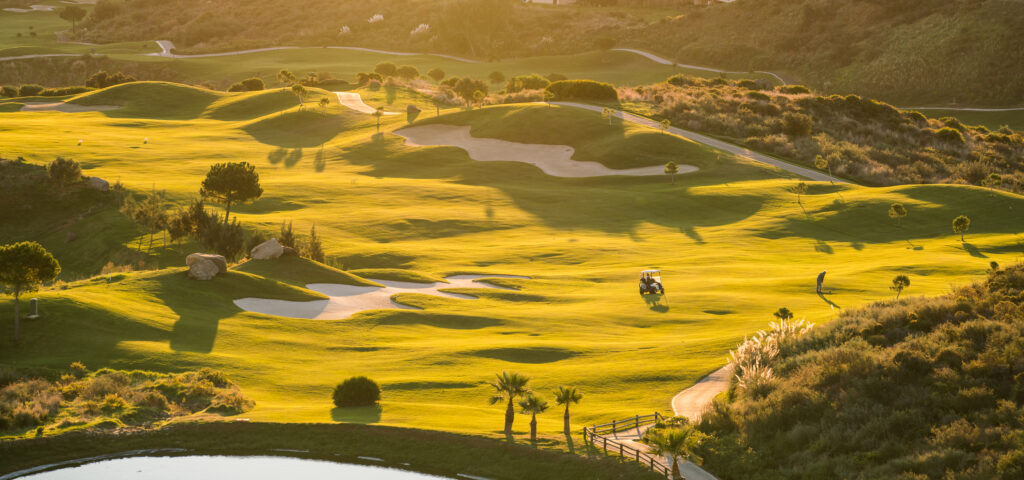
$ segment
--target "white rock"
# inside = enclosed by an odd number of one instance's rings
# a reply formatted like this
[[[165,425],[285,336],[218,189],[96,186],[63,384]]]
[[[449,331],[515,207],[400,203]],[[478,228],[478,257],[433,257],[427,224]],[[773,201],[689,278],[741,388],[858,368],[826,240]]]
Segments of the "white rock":
[[[189,277],[198,280],[212,280],[219,272],[219,268],[214,262],[206,258],[202,258],[189,266]]]
[[[270,239],[254,247],[251,251],[251,255],[252,259],[260,260],[273,259],[279,258],[284,252],[284,247],[274,238]]]
[[[188,255],[186,258],[186,266],[190,266],[205,259],[214,263],[218,268],[218,273],[227,273],[227,265],[225,257],[221,255],[200,253],[196,252]]]

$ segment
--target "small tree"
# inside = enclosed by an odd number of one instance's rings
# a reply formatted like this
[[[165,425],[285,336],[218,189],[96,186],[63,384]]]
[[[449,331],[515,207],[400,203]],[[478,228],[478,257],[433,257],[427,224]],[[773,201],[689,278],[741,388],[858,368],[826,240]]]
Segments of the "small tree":
[[[246,162],[233,163],[227,162],[212,165],[201,185],[200,194],[203,198],[211,199],[225,204],[225,211],[224,224],[228,223],[232,203],[243,203],[258,199],[264,193],[259,182],[259,176],[255,170],[255,166]]]
[[[77,22],[85,18],[87,14],[87,11],[76,5],[71,5],[62,9],[59,14],[60,18],[66,21],[72,22],[73,26],[73,33],[77,32]]]
[[[395,75],[397,70],[397,66],[393,63],[389,62],[381,62],[376,65],[373,72],[377,73],[383,77],[390,77]]]
[[[297,77],[293,73],[285,69],[281,69],[278,73],[276,77],[279,82],[284,85],[289,86],[297,82]]]
[[[20,294],[37,290],[42,283],[53,281],[60,272],[60,266],[56,259],[44,248],[36,242],[22,242],[0,246],[0,282],[12,291],[14,298],[14,341],[19,342],[20,316]]]
[[[486,94],[483,92],[479,90],[478,90],[473,93],[473,98],[474,102],[478,107],[486,97]]]
[[[668,119],[664,119],[659,122],[659,125],[662,131],[662,133],[666,133],[669,128],[671,127],[671,121]]]
[[[656,455],[671,457],[671,470],[673,479],[681,479],[678,459],[690,460],[699,464],[701,460],[695,453],[697,448],[703,440],[704,436],[700,432],[689,426],[684,426],[655,431],[652,435],[645,436],[652,453]]]
[[[444,71],[438,68],[435,68],[430,70],[426,75],[435,81],[435,82],[439,82],[445,78],[446,74]]]
[[[506,436],[511,436],[515,412],[514,407],[514,403],[516,399],[524,396],[530,392],[528,385],[530,378],[518,373],[505,371],[497,375],[497,380],[489,383],[495,390],[495,394],[490,398],[489,403],[493,405],[507,400],[507,406],[505,414],[504,432]]]
[[[453,91],[466,102],[467,107],[470,107],[475,100],[476,91],[482,92],[485,96],[488,92],[488,88],[485,82],[467,77],[463,77],[458,80],[453,87]]]
[[[417,78],[420,76],[420,72],[416,67],[408,65],[404,65],[397,68],[395,72],[395,75],[405,80],[412,80]]]
[[[560,386],[558,390],[555,392],[556,404],[565,406],[564,419],[564,433],[567,438],[571,437],[570,420],[570,405],[579,403],[583,396],[575,387],[567,386]]]
[[[674,184],[674,178],[678,171],[678,166],[674,161],[670,161],[665,165],[664,170],[665,174],[670,175],[672,184]]]
[[[901,222],[903,217],[907,216],[908,212],[902,203],[893,203],[890,208],[888,212],[889,217],[897,219],[898,226],[901,226]]]
[[[434,95],[431,99],[432,104],[435,106],[436,112],[436,116],[440,116],[440,110],[441,106],[447,104],[447,99],[444,95],[438,94],[439,95]]]
[[[377,383],[365,376],[352,377],[337,385],[332,394],[333,403],[338,407],[354,407],[371,406],[375,404],[380,400],[381,390]]]
[[[806,194],[808,190],[807,184],[803,182],[799,182],[793,189],[793,192],[797,195],[798,199],[798,203],[802,203],[801,200],[801,195]]]
[[[500,84],[505,82],[505,75],[502,73],[497,71],[493,71],[488,76],[490,83],[495,84]]]
[[[57,157],[55,160],[48,164],[46,168],[49,178],[63,189],[70,185],[81,181],[82,177],[81,169],[79,163],[71,159],[61,157]]]
[[[953,220],[952,226],[954,233],[960,234],[961,240],[964,243],[964,235],[968,230],[970,226],[970,219],[964,215],[960,215]]]
[[[539,397],[531,393],[519,401],[520,413],[531,415],[530,430],[530,441],[536,443],[537,423],[536,416],[541,413],[544,413],[549,407],[548,403]]]
[[[553,100],[555,96],[555,94],[549,90],[544,90],[542,94],[543,95],[543,99],[548,105],[550,107]]]
[[[828,159],[823,156],[819,154],[815,158],[814,163],[815,167],[821,170],[827,170],[829,175],[830,183],[834,184],[834,179],[831,172],[831,165]]]
[[[602,117],[608,120],[608,123],[610,127],[612,124],[612,119],[614,118],[614,114],[612,109],[606,107],[602,109]]]
[[[302,85],[297,83],[292,85],[291,89],[294,94],[298,97],[300,104],[299,102],[300,110],[303,106],[304,102],[303,104],[304,98],[308,92],[306,88]]]
[[[894,277],[892,281],[892,286],[889,288],[895,292],[896,292],[896,300],[897,302],[902,291],[910,286],[910,281],[908,276],[903,274],[899,274]]]
[[[280,234],[278,240],[281,245],[286,246],[291,248],[295,248],[296,244],[296,238],[293,231],[292,222],[288,221],[288,223],[282,222],[280,230]]]
[[[793,318],[794,314],[789,309],[785,307],[781,307],[775,312],[773,314],[774,317],[780,320],[788,320]]]
[[[330,103],[329,99],[325,97],[323,97],[318,102],[322,112],[326,114],[326,110]]]
[[[322,263],[325,261],[325,255],[323,251],[320,238],[316,232],[315,224],[312,225],[307,251],[306,252],[309,259]]]
[[[378,133],[380,132],[381,122],[383,116],[383,112],[384,106],[377,106],[373,114],[376,118],[376,132]]]

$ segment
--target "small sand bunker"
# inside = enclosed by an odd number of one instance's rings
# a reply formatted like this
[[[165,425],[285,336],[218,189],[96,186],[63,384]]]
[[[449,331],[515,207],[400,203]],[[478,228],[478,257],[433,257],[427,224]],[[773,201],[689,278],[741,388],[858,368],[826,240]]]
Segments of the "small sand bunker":
[[[360,94],[351,92],[334,92],[342,105],[356,111],[367,114],[373,114],[377,111],[375,108],[365,104],[361,98]],[[383,112],[384,115],[397,115],[397,112]]]
[[[4,8],[3,11],[9,12],[20,13],[24,13],[36,11],[52,11],[56,9],[56,6],[42,5],[32,5],[28,8]]]
[[[493,275],[456,275],[445,278],[449,282],[420,283],[380,280],[372,279],[385,287],[341,285],[343,284],[308,284],[307,288],[328,296],[330,299],[304,302],[254,298],[245,298],[234,300],[234,304],[243,310],[253,312],[283,317],[325,320],[345,319],[358,312],[379,309],[417,309],[391,300],[394,295],[402,293],[417,293],[451,298],[472,299],[477,298],[470,295],[442,292],[441,289],[462,288],[489,288],[510,290],[507,288],[476,281],[485,278],[515,278],[528,279],[528,276]]]
[[[664,175],[664,167],[660,165],[656,166],[626,169],[611,169],[597,162],[573,160],[574,148],[564,145],[528,144],[488,138],[476,138],[471,135],[469,126],[460,126],[435,124],[405,128],[395,132],[406,139],[406,146],[455,146],[463,149],[476,161],[512,161],[533,164],[549,175],[560,177],[590,177],[619,175],[626,176],[643,176]],[[679,165],[679,174],[696,171],[697,167],[686,165]]]
[[[120,108],[119,106],[111,105],[97,105],[89,106],[73,104],[61,102],[50,103],[40,102],[27,102],[21,109],[22,112],[45,111],[56,111],[68,113],[94,112],[101,111],[107,111]]]

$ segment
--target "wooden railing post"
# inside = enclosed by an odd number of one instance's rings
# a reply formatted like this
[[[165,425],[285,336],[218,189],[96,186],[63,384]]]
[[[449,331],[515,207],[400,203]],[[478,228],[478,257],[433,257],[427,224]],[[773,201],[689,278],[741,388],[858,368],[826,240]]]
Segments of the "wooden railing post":
[[[604,454],[607,455],[607,439],[606,437],[602,437],[603,441],[603,446]]]
[[[612,425],[612,431],[613,433],[617,431],[616,425],[617,421],[615,420],[613,420]]]
[[[639,429],[639,415],[636,415],[636,419],[635,420],[636,424],[636,428]]]

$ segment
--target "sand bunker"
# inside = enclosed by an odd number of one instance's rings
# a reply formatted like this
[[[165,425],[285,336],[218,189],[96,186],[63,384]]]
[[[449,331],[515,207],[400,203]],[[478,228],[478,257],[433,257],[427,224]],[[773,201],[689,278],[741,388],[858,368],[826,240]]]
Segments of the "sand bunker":
[[[92,112],[113,110],[121,107],[112,105],[97,105],[89,106],[65,103],[63,102],[48,103],[42,102],[27,102],[21,109],[22,112],[42,111],[56,111],[70,113]]]
[[[3,11],[9,12],[20,13],[24,13],[36,11],[52,11],[56,9],[56,6],[42,5],[31,5],[28,9],[22,8],[4,8]]]
[[[527,163],[537,166],[548,175],[560,177],[589,177],[619,175],[630,176],[643,176],[664,175],[664,167],[660,165],[656,166],[626,169],[611,169],[597,162],[581,161],[573,160],[574,148],[563,145],[528,144],[486,138],[477,138],[470,135],[470,126],[460,126],[436,124],[405,128],[395,132],[406,139],[406,146],[455,146],[463,149],[476,161],[511,161]],[[686,165],[679,165],[679,174],[696,171],[697,167]]]
[[[334,92],[337,96],[340,103],[344,106],[356,111],[367,114],[373,114],[377,111],[375,108],[365,104],[358,93],[348,92]],[[383,112],[384,115],[397,115],[397,112]]]
[[[477,297],[469,295],[442,292],[441,289],[462,288],[476,288],[508,289],[476,280],[484,278],[520,278],[526,280],[529,276],[493,275],[457,275],[445,278],[450,283],[420,283],[380,280],[372,280],[385,287],[357,286],[337,284],[308,284],[307,288],[328,296],[330,299],[304,302],[254,298],[244,298],[233,301],[241,310],[283,317],[325,320],[345,319],[358,312],[379,309],[418,309],[392,300],[392,296],[402,293],[415,293],[462,299],[472,299]]]

